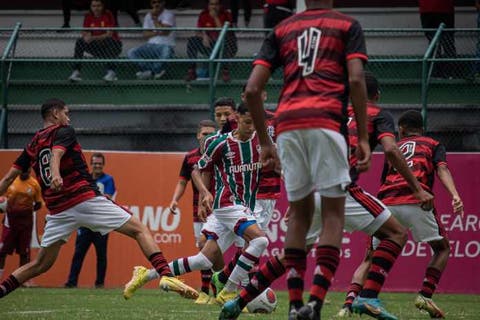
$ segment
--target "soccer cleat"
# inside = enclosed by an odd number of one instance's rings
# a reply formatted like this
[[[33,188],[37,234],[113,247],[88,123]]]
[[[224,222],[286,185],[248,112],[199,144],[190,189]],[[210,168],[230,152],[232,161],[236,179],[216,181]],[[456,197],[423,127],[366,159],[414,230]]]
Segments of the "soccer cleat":
[[[216,299],[217,303],[223,305],[229,301],[234,299],[237,297],[237,293],[235,292],[229,292],[223,289],[218,293],[217,294]]]
[[[156,80],[160,79],[164,76],[166,72],[165,70],[161,70],[160,72],[154,74],[154,79]]]
[[[218,295],[223,289],[225,285],[225,284],[220,281],[218,277],[219,276],[219,272],[214,272],[212,275],[211,282],[211,286],[214,287],[214,292],[218,293],[216,294]]]
[[[172,291],[176,292],[181,296],[188,299],[196,299],[199,297],[199,293],[196,290],[182,282],[182,281],[175,277],[163,276],[160,281],[159,286],[161,289],[167,292]]]
[[[200,292],[198,297],[195,301],[194,303],[197,304],[208,304],[210,300],[210,296],[204,292]]]
[[[320,315],[318,311],[319,310],[316,310],[315,306],[317,302],[315,301],[311,301],[299,309],[298,310],[296,318],[298,320],[320,320]]]
[[[347,318],[352,316],[352,312],[351,307],[345,306],[340,309],[336,316],[338,318]]]
[[[352,305],[352,311],[361,315],[365,314],[369,315],[374,318],[384,320],[398,320],[398,318],[387,311],[382,305],[378,298],[367,298],[357,297]]]
[[[103,78],[104,81],[108,82],[112,82],[118,80],[118,79],[115,72],[112,70],[108,70],[106,74]]]
[[[127,300],[131,298],[135,292],[137,290],[147,283],[148,281],[147,274],[148,276],[148,269],[142,266],[135,266],[131,280],[126,284],[123,293],[123,297]]]
[[[73,82],[77,82],[82,81],[81,74],[79,70],[74,70],[70,76],[69,76],[68,80]]]
[[[443,311],[435,304],[431,298],[427,298],[420,294],[416,297],[415,301],[415,305],[418,309],[427,311],[429,314],[431,318],[445,318],[445,315]]]
[[[239,297],[235,297],[235,298],[225,303],[222,308],[219,316],[219,320],[224,320],[237,319],[242,312],[242,311],[239,305]]]
[[[288,320],[297,320],[298,313],[297,309],[293,308],[291,309],[290,310],[288,316]]]

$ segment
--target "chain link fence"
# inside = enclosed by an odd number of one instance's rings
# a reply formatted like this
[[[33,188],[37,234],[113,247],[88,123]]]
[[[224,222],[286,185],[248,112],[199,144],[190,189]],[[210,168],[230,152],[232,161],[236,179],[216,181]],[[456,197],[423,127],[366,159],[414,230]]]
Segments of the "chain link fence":
[[[11,76],[8,82],[8,104],[10,112],[8,123],[10,146],[18,145],[40,126],[38,115],[33,112],[42,101],[51,97],[60,97],[73,107],[72,122],[79,130],[88,148],[134,150],[185,150],[192,146],[197,121],[210,117],[209,107],[217,96],[230,96],[239,101],[241,91],[249,76],[252,61],[268,31],[264,29],[215,29],[221,40],[216,48],[203,45],[201,39],[195,38],[200,30],[195,28],[174,28],[175,46],[173,55],[163,58],[146,54],[134,57],[131,51],[147,43],[140,28],[116,28],[121,43],[108,42],[108,46],[91,48],[79,60],[79,46],[85,50],[85,44],[79,44],[82,29],[73,29],[68,32],[59,32],[55,29],[21,29],[16,42],[15,56],[7,58],[5,62],[12,63]],[[439,48],[429,57],[425,57],[429,44],[426,36],[437,30],[407,29],[366,29],[365,34],[369,57],[367,68],[378,77],[381,88],[380,103],[397,117],[402,111],[412,108],[420,109],[427,102],[428,130],[446,141],[449,150],[478,150],[478,126],[469,114],[478,115],[480,81],[477,76],[479,30],[455,30],[455,56],[445,54],[445,36],[432,42],[432,47]],[[268,108],[274,108],[283,83],[281,70],[276,70],[268,84]],[[4,48],[10,31],[0,29],[0,48]],[[113,77],[105,79],[109,69],[115,72]],[[423,72],[425,66],[430,71],[428,79]],[[422,88],[427,92],[425,102],[422,98]],[[80,70],[78,77],[72,77],[74,70]],[[153,72],[140,73],[149,70]]]

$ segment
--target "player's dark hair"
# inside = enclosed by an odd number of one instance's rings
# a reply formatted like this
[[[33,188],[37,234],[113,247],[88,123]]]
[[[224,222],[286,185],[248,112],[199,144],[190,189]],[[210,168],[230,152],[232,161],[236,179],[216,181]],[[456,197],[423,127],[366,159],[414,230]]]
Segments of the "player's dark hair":
[[[245,103],[243,102],[242,102],[237,106],[237,110],[238,114],[243,115],[245,115],[248,111],[249,113],[249,111]]]
[[[373,99],[379,92],[379,84],[377,79],[373,73],[369,71],[365,71],[364,75],[366,84],[367,92],[368,99]]]
[[[210,120],[201,120],[199,123],[197,130],[197,133],[200,132],[201,129],[205,127],[210,127],[216,129],[216,123],[214,121]]]
[[[408,130],[421,131],[423,128],[423,118],[420,112],[416,110],[409,110],[405,112],[399,117],[398,124],[398,125]]]
[[[103,162],[104,165],[105,163],[105,158],[103,154],[101,153],[100,153],[96,152],[98,153],[93,153],[91,157],[91,160],[92,162],[93,158],[101,158]]]
[[[217,99],[214,104],[214,108],[221,106],[230,106],[235,112],[235,102],[232,98],[228,97],[221,97]]]
[[[66,106],[65,102],[61,100],[56,98],[52,98],[44,102],[42,106],[41,107],[41,113],[42,119],[46,119],[46,117],[50,114],[53,109],[62,109]]]

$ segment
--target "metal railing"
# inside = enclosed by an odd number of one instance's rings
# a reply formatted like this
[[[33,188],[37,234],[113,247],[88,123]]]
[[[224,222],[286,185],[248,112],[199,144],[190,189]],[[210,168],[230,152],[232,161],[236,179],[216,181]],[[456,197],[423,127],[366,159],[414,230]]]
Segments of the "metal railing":
[[[181,28],[157,29],[174,31],[176,36],[175,56],[167,59],[150,58],[134,59],[127,58],[128,50],[147,42],[140,36],[142,28],[115,28],[123,42],[123,52],[114,58],[87,57],[81,60],[73,58],[74,44],[83,28],[74,28],[65,33],[57,33],[57,28],[24,28],[17,24],[6,37],[5,29],[0,30],[0,41],[6,43],[1,62],[2,106],[5,111],[9,105],[36,105],[45,98],[56,96],[63,97],[71,105],[117,105],[120,109],[124,105],[212,105],[217,96],[230,96],[238,99],[242,88],[248,78],[254,56],[258,51],[268,29],[246,29],[225,27],[215,29]],[[480,78],[476,78],[472,66],[480,63],[480,58],[476,52],[480,36],[480,29],[455,29],[456,56],[452,58],[439,53],[442,38],[449,30],[441,26],[437,29],[364,29],[370,58],[367,66],[379,79],[382,95],[380,103],[392,107],[394,111],[409,108],[420,108],[427,126],[435,132],[439,120],[429,113],[431,104],[446,106],[478,105],[480,100]],[[187,55],[189,40],[198,31],[218,31],[218,40],[208,53],[192,58]],[[138,63],[166,63],[166,74],[158,80],[138,80],[135,75],[138,70]],[[282,70],[278,70],[272,76],[267,88],[269,96],[268,103],[273,106],[282,86]],[[208,80],[185,82],[185,73],[193,62],[197,64],[197,72],[204,65]],[[105,83],[98,75],[107,63],[116,64],[118,81]],[[236,35],[237,49],[234,57],[225,56],[226,36],[232,32]],[[73,65],[82,62],[83,82],[71,82],[67,80]],[[442,68],[447,62],[458,68],[454,77],[438,77],[434,71]],[[220,75],[220,71],[227,65],[232,79],[225,83]],[[5,146],[9,144],[6,139],[6,112],[0,118]],[[429,32],[435,34],[429,43],[424,35]],[[14,123],[15,128],[25,124]]]

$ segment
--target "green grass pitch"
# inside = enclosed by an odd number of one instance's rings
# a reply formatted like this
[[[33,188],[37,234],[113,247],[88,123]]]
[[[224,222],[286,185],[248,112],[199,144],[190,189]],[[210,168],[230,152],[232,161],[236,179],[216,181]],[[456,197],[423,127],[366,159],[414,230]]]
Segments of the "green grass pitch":
[[[99,319],[103,320],[114,319],[197,320],[218,319],[219,307],[214,305],[195,305],[192,300],[186,300],[175,294],[149,289],[141,290],[129,301],[124,300],[119,289],[59,289],[31,288],[20,289],[0,300],[0,320],[16,319]],[[470,295],[457,295],[437,294],[435,300],[446,312],[447,319],[480,319],[480,296]],[[388,310],[403,320],[429,319],[428,315],[420,312],[413,305],[414,293],[402,294],[382,293],[382,297]],[[287,292],[277,292],[279,303],[276,311],[271,315],[254,315],[242,314],[240,319],[285,319],[287,307]],[[332,292],[328,296],[332,303],[325,306],[322,315],[322,319],[333,319],[343,300],[343,293]],[[358,315],[349,319],[360,319]],[[361,319],[371,319],[367,315]]]

